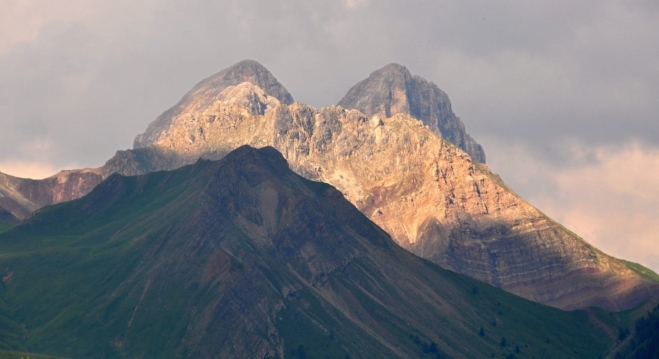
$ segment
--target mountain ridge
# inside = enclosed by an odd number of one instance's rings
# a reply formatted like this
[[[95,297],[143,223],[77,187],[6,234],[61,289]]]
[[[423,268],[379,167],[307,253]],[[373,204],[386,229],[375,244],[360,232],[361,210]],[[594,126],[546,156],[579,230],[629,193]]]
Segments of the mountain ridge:
[[[83,169],[81,170],[65,170],[44,179],[36,180],[15,177],[0,172],[0,207],[10,212],[17,218],[22,220],[28,217],[36,210],[45,206],[78,198],[92,190],[104,177],[101,169]]]
[[[584,308],[594,304],[614,311],[629,308],[659,293],[657,284],[628,265],[599,251],[525,202],[513,192],[484,164],[473,161],[469,155],[438,135],[421,121],[400,113],[390,117],[366,116],[359,111],[333,106],[317,109],[300,103],[284,104],[249,81],[225,87],[220,93],[210,91],[207,97],[196,99],[196,103],[206,103],[202,109],[193,108],[174,117],[152,145],[119,152],[99,170],[103,178],[115,172],[125,175],[137,175],[154,171],[174,169],[195,162],[200,158],[217,160],[244,144],[259,147],[272,146],[282,153],[297,173],[309,179],[328,182],[337,188],[368,217],[388,232],[398,243],[414,253],[450,269],[500,287],[531,300],[565,309]]]
[[[552,355],[565,358],[604,355],[615,345],[604,330],[592,324],[586,312],[565,312],[530,302],[480,282],[443,269],[408,252],[396,245],[388,234],[367,219],[332,186],[307,180],[291,171],[282,155],[273,148],[254,149],[243,145],[219,161],[201,160],[178,169],[128,177],[113,173],[88,195],[76,200],[46,207],[7,233],[0,234],[0,266],[4,283],[0,288],[0,300],[4,301],[0,329],[20,334],[14,347],[57,356],[110,358],[125,357],[257,357],[326,357],[383,358],[443,356],[479,358],[513,353],[517,344],[526,355]],[[503,336],[510,344],[500,345]]]
[[[620,261],[604,254],[553,221],[510,191],[486,165],[472,162],[468,155],[426,128],[421,121],[399,114],[390,118],[366,117],[358,111],[332,106],[319,110],[298,103],[288,106],[269,101],[263,90],[244,82],[238,92],[259,103],[258,108],[265,108],[263,115],[250,112],[255,104],[238,101],[220,101],[204,112],[181,118],[172,124],[167,137],[163,137],[151,150],[155,153],[174,149],[176,161],[181,164],[194,162],[198,158],[217,159],[244,143],[257,147],[273,146],[283,153],[295,171],[307,178],[331,183],[365,214],[392,235],[399,244],[417,254],[447,268],[495,285],[532,300],[565,309],[585,308],[594,304],[614,311],[629,308],[659,292],[657,283],[637,274]],[[117,162],[118,168],[143,168],[139,161],[167,166],[168,162],[154,161],[145,156],[135,164],[129,155],[126,162]]]

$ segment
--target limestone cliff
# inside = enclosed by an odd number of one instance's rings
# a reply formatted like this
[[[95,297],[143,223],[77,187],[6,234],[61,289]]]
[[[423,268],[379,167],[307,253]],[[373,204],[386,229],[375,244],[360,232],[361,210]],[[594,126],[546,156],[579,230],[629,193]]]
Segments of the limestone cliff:
[[[594,305],[613,310],[625,309],[659,293],[659,284],[628,268],[624,263],[601,252],[550,219],[520,198],[483,164],[474,163],[468,154],[438,136],[420,121],[401,114],[386,118],[364,116],[361,112],[334,106],[319,110],[297,103],[288,106],[267,96],[263,90],[249,83],[225,89],[226,93],[241,94],[228,100],[219,100],[203,111],[183,114],[172,120],[171,125],[149,151],[150,155],[132,156],[132,151],[120,153],[121,161],[114,160],[115,166],[133,169],[160,163],[161,167],[149,167],[152,171],[194,162],[199,158],[216,159],[245,143],[255,147],[273,146],[283,154],[296,172],[310,179],[328,182],[338,188],[353,204],[394,237],[397,242],[411,251],[444,267],[484,281],[529,299],[564,309],[582,308]],[[174,154],[169,161],[151,161],[148,156],[168,158],[167,153]]]
[[[404,114],[419,119],[433,131],[468,153],[474,161],[485,163],[485,154],[481,145],[476,142],[466,131],[463,122],[453,113],[448,95],[432,83],[418,76],[412,76],[406,67],[392,63],[370,74],[368,78],[353,86],[338,104],[347,109],[357,109],[367,116],[377,115],[381,117],[390,117],[396,114]]]

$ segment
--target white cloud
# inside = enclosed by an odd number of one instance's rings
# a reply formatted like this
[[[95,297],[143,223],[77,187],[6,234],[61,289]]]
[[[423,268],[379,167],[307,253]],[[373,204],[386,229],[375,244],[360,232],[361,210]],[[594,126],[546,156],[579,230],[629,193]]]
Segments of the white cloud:
[[[51,176],[60,171],[60,169],[54,167],[49,163],[14,161],[6,161],[4,162],[0,162],[0,172],[16,177],[22,178],[41,179]]]

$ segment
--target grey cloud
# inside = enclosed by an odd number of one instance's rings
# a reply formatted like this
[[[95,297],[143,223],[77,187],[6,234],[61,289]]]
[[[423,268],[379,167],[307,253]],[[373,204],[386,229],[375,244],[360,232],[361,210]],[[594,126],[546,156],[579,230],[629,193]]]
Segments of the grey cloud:
[[[94,20],[48,24],[35,41],[18,46],[0,57],[0,111],[3,130],[1,149],[4,157],[14,156],[18,144],[36,138],[47,138],[53,143],[52,160],[61,163],[72,158],[84,165],[98,165],[116,149],[128,147],[133,136],[201,79],[245,58],[255,58],[271,70],[299,101],[318,106],[336,103],[350,86],[385,64],[394,61],[407,65],[411,71],[435,82],[453,99],[454,109],[477,138],[519,141],[540,156],[563,160],[557,140],[574,139],[595,145],[639,139],[659,147],[659,106],[655,100],[659,94],[659,67],[654,60],[659,56],[659,10],[653,2],[558,2],[546,3],[415,1],[402,3],[373,0],[351,8],[339,1],[250,1],[241,2],[207,1],[191,4],[155,0],[146,10],[138,6],[95,16],[105,16],[97,27]]]

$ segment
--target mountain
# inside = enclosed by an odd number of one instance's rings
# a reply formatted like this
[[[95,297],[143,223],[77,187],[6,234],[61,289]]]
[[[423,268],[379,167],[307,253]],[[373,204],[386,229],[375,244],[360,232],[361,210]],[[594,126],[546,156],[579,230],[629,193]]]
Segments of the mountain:
[[[416,254],[453,271],[467,275],[534,301],[568,310],[596,306],[612,310],[628,309],[659,294],[656,274],[646,268],[608,256],[536,209],[514,193],[484,164],[473,161],[469,155],[432,131],[420,121],[401,113],[391,117],[367,116],[358,111],[332,106],[320,110],[298,103],[287,105],[250,82],[225,87],[222,91],[209,89],[194,96],[192,90],[180,103],[208,104],[198,109],[194,107],[173,117],[154,142],[146,146],[119,152],[98,170],[103,178],[112,173],[135,175],[178,168],[196,162],[199,158],[217,160],[246,143],[257,148],[271,146],[282,152],[294,171],[308,179],[327,182],[339,189],[362,212],[390,234],[397,243]],[[216,75],[200,83],[208,84]],[[91,189],[94,179],[85,188]]]
[[[101,169],[83,169],[62,171],[45,179],[37,180],[14,177],[0,172],[0,210],[4,209],[20,220],[28,217],[36,210],[44,206],[78,198],[88,193],[105,178]]]
[[[202,112],[218,100],[217,96],[228,87],[238,85],[244,82],[252,83],[262,89],[267,96],[272,96],[284,104],[293,104],[293,99],[290,94],[265,67],[253,60],[244,60],[224,70],[201,81],[174,106],[166,111],[150,124],[145,133],[138,135],[134,141],[134,148],[142,148],[154,144],[166,132],[173,120],[180,116],[195,112]]]
[[[437,87],[437,85],[418,76],[412,76],[408,69],[401,65],[393,63],[371,73],[369,77],[353,86],[337,105],[347,109],[356,109],[369,117],[375,115],[382,117],[391,117],[396,114],[402,114],[419,119],[434,132],[468,153],[473,160],[480,163],[485,163],[485,154],[483,148],[466,131],[463,122],[453,113],[448,95]]]
[[[20,220],[18,219],[5,209],[1,207],[0,208],[0,232],[2,232],[14,226],[20,222]]]
[[[604,356],[615,346],[615,338],[610,337],[612,314],[597,310],[566,312],[534,303],[467,277],[443,269],[398,247],[387,233],[366,218],[332,186],[304,179],[290,170],[281,154],[272,148],[255,149],[242,146],[217,162],[203,161],[169,172],[157,172],[132,178],[113,174],[84,198],[44,208],[13,229],[0,235],[0,265],[3,283],[0,287],[0,348],[7,350],[26,350],[65,357],[124,358],[264,358],[268,357],[289,358],[482,358],[511,356],[581,358]]]
[[[629,327],[619,329],[619,340],[623,343],[615,354],[615,358],[626,359],[638,359],[659,358],[659,304],[650,311],[648,310],[646,315],[638,319],[630,331]]]
[[[150,146],[162,136],[167,136],[165,132],[174,120],[180,116],[184,117],[190,113],[202,112],[218,100],[224,100],[218,97],[225,88],[247,82],[254,84],[265,91],[267,96],[271,96],[284,104],[293,104],[293,98],[287,90],[265,67],[253,60],[243,60],[220,72],[201,81],[174,106],[166,111],[150,124],[145,133],[138,135],[134,141],[135,152],[123,154],[135,157],[146,151],[150,157],[148,161],[142,161],[145,167],[137,169],[117,168],[111,163],[101,168],[80,170],[63,171],[47,179],[37,180],[19,178],[0,173],[0,207],[4,208],[20,219],[24,219],[43,206],[78,198],[87,193],[111,174],[117,171],[126,174],[134,174],[150,172],[152,167],[173,169],[188,163],[178,161],[171,163],[171,156],[163,156],[148,150],[140,151],[138,149]],[[157,161],[158,157],[169,164],[165,166],[148,164],[149,161]],[[259,109],[251,109],[258,113]]]
[[[282,153],[297,173],[309,179],[323,181],[334,185],[360,210],[389,233],[403,247],[448,269],[471,276],[531,300],[564,309],[598,306],[612,310],[628,309],[659,293],[659,283],[621,261],[604,254],[521,199],[483,164],[474,163],[468,155],[438,136],[417,120],[401,114],[389,118],[367,117],[355,110],[349,111],[337,106],[319,110],[297,103],[288,106],[280,103],[249,82],[225,89],[218,101],[203,112],[192,112],[173,121],[164,136],[148,149],[121,152],[106,164],[118,172],[132,175],[140,173],[134,169],[162,170],[194,162],[199,158],[218,159],[244,143],[256,147],[273,146]],[[262,110],[257,113],[251,112],[255,107]]]

